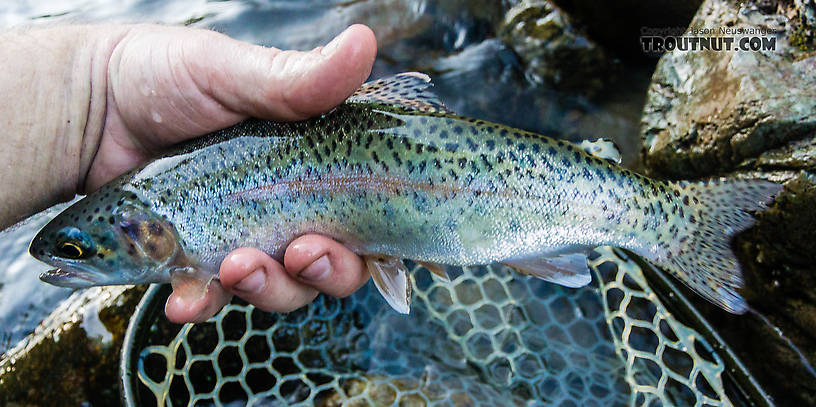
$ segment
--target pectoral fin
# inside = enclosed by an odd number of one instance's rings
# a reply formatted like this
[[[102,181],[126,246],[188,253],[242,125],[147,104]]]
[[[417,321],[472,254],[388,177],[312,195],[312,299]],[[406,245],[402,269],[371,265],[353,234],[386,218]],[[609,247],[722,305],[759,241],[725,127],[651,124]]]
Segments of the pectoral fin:
[[[436,263],[416,261],[416,263],[422,266],[428,270],[432,273],[436,275],[446,282],[450,282],[452,280],[444,267]]]
[[[411,277],[407,268],[400,259],[390,256],[368,255],[364,257],[369,272],[378,290],[390,306],[398,312],[404,314],[408,314],[410,310],[411,292]]]
[[[215,274],[203,272],[193,267],[184,267],[170,271],[171,279],[171,284],[174,293],[188,302],[193,302],[201,300],[206,295],[210,282],[215,278]]]
[[[515,269],[520,272],[558,284],[573,288],[581,287],[587,285],[591,280],[591,276],[587,264],[587,258],[585,253],[582,252],[578,253],[565,253],[560,255],[549,257],[521,258],[504,260],[502,263]]]

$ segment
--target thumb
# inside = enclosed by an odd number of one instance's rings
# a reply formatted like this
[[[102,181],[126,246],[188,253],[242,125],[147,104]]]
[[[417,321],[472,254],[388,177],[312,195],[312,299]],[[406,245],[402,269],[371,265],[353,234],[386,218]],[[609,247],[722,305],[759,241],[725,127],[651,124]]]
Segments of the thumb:
[[[219,36],[222,41],[235,42],[234,53],[223,53],[215,55],[211,59],[195,58],[189,66],[191,78],[198,78],[197,82],[202,93],[210,95],[225,108],[239,114],[277,120],[300,120],[322,113],[341,103],[363,83],[370,73],[376,54],[376,40],[372,31],[364,25],[355,25],[348,28],[324,47],[319,47],[309,52],[287,51],[242,43],[224,36]],[[216,45],[202,41],[199,46],[210,48]]]

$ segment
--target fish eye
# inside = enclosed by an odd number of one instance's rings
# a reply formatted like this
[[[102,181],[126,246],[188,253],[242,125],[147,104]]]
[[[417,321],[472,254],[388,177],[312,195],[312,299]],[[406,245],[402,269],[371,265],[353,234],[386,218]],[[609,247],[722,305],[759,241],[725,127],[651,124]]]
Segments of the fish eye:
[[[79,259],[85,256],[85,254],[88,252],[79,245],[73,242],[62,242],[58,247],[60,253],[63,257],[73,259]]]
[[[92,256],[95,251],[93,241],[89,235],[74,227],[65,227],[57,233],[56,254],[63,258],[72,259],[83,259]]]

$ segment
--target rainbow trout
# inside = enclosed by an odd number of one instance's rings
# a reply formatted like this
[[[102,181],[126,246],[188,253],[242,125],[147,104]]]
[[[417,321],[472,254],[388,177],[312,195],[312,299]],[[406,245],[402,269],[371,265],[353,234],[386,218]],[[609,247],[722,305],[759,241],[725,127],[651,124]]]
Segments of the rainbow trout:
[[[573,288],[587,284],[591,278],[585,261],[589,250],[604,244],[628,249],[669,272],[704,297],[731,312],[742,313],[748,306],[736,291],[742,284],[740,268],[730,248],[731,237],[754,223],[750,211],[762,210],[782,186],[763,180],[717,180],[705,182],[667,182],[651,179],[618,166],[618,155],[608,142],[573,144],[497,124],[453,114],[429,90],[430,78],[420,73],[405,73],[365,84],[343,104],[316,119],[286,123],[252,119],[184,144],[121,176],[69,207],[44,227],[30,244],[31,255],[58,268],[41,276],[42,281],[66,287],[172,282],[193,295],[203,295],[227,253],[241,246],[258,247],[280,261],[286,245],[301,234],[316,233],[332,237],[363,257],[378,289],[393,308],[407,314],[410,302],[410,277],[402,259],[412,259],[445,278],[440,264],[459,266],[504,263],[521,272]]]

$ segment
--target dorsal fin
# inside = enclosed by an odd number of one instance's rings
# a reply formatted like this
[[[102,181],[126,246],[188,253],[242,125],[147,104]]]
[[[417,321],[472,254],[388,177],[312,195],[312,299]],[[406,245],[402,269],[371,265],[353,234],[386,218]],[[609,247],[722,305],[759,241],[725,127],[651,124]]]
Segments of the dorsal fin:
[[[347,99],[345,103],[376,103],[402,107],[408,109],[432,113],[441,112],[452,113],[440,100],[437,96],[428,90],[433,85],[429,76],[425,74],[416,72],[405,72],[363,84],[360,89]]]
[[[585,140],[577,144],[577,146],[585,151],[589,154],[601,159],[605,159],[620,164],[621,162],[621,154],[618,147],[611,140],[600,138],[593,141]]]

